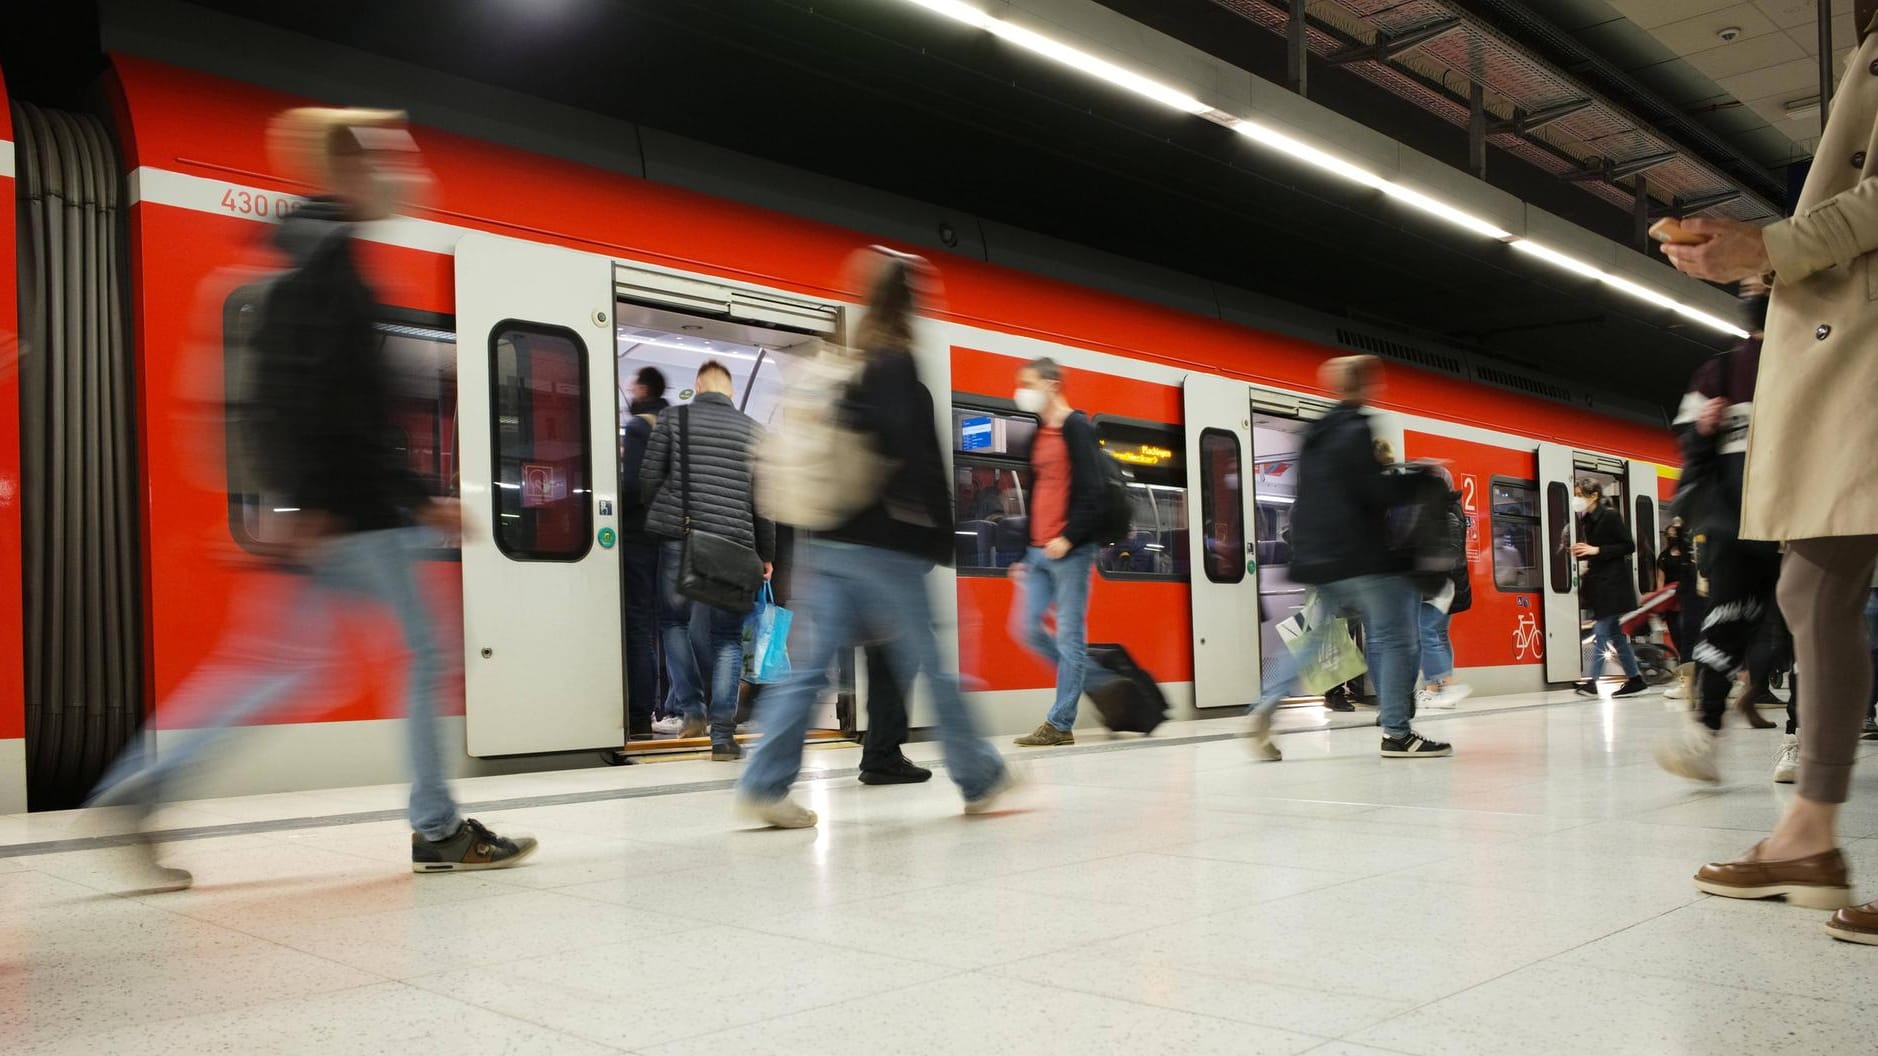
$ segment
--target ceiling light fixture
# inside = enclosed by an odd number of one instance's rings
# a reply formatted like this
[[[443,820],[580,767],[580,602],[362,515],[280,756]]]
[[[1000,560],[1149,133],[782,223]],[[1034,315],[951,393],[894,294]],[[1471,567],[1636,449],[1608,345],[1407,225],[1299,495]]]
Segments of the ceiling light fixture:
[[[1260,122],[1231,115],[1181,91],[1038,32],[997,17],[960,0],[906,0],[912,4],[992,34],[1015,45],[1172,108],[1226,126],[1243,137],[1339,178],[1373,189],[1398,202],[1474,234],[1503,242],[1520,252],[1732,336],[1744,338],[1749,335],[1733,323],[1679,301],[1673,297],[1503,229],[1491,221],[1378,174]],[[1817,98],[1786,104],[1791,117],[1805,114],[1807,103],[1816,111]]]

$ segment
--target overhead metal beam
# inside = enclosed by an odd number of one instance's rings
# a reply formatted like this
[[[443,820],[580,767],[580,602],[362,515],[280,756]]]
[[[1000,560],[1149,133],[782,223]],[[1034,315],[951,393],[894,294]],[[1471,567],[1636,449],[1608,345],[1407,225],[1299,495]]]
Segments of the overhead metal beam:
[[[1484,88],[1478,81],[1470,83],[1469,100],[1470,110],[1469,133],[1469,169],[1476,178],[1484,181],[1486,177],[1487,157],[1487,115],[1484,99]]]
[[[1301,96],[1308,95],[1308,27],[1305,11],[1307,0],[1290,0],[1286,37],[1287,47],[1287,78],[1290,89]]]
[[[1649,184],[1647,176],[1641,174],[1635,179],[1633,209],[1633,240],[1635,248],[1648,254],[1650,240],[1648,231],[1651,221],[1651,204],[1648,191]]]
[[[1613,181],[1633,176],[1681,157],[1680,152],[1666,151],[1657,154],[1645,156],[1615,163],[1608,162],[1596,168],[1586,168],[1564,173],[1560,178],[1569,182],[1579,182],[1595,180]]]
[[[1687,215],[1730,203],[1744,197],[1744,192],[1737,190],[1718,193],[1694,199],[1675,199],[1668,208],[1653,210],[1651,215],[1655,218],[1671,216],[1679,219]]]
[[[1387,61],[1435,38],[1446,34],[1462,26],[1462,20],[1456,17],[1436,21],[1398,35],[1380,37],[1372,43],[1346,49],[1327,56],[1326,61],[1334,66],[1364,61]]]
[[[1536,131],[1556,121],[1580,112],[1592,106],[1594,101],[1588,98],[1570,101],[1529,113],[1516,115],[1513,119],[1493,123],[1488,127],[1489,134],[1502,134],[1511,133],[1523,135]]]

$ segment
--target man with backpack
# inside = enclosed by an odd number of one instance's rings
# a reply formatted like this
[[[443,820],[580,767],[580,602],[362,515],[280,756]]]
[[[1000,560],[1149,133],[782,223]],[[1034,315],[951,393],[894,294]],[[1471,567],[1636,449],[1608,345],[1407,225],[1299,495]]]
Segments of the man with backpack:
[[[746,560],[753,550],[767,579],[773,569],[776,536],[772,522],[756,515],[753,462],[762,427],[733,403],[731,374],[715,359],[698,368],[693,402],[659,414],[640,472],[648,507],[646,529],[663,540],[660,627],[673,699],[686,718],[681,739],[710,735],[713,761],[737,761],[744,755],[735,737],[735,719],[742,677],[744,612],[708,606],[711,665],[701,670],[690,635],[694,601],[680,592],[687,535],[709,533],[727,546],[740,547]],[[709,684],[699,685],[706,670]]]
[[[1294,546],[1291,574],[1295,581],[1316,587],[1321,603],[1334,611],[1355,611],[1363,620],[1372,676],[1378,688],[1383,757],[1414,758],[1450,756],[1453,746],[1421,736],[1411,728],[1419,645],[1417,622],[1422,593],[1410,577],[1421,555],[1404,551],[1405,539],[1416,535],[1398,524],[1411,497],[1401,474],[1391,473],[1377,458],[1366,406],[1380,388],[1380,366],[1373,356],[1351,356],[1330,360],[1320,372],[1322,383],[1340,398],[1337,407],[1307,430],[1298,461],[1298,490],[1292,518]],[[1254,713],[1254,723],[1270,723],[1270,712]]]
[[[1101,460],[1105,458],[1088,417],[1072,408],[1064,396],[1062,370],[1054,360],[1040,357],[1019,369],[1014,400],[1021,411],[1038,417],[1039,425],[1029,456],[1032,473],[1028,548],[1023,559],[1011,566],[1010,574],[1018,580],[1019,603],[1013,610],[1012,636],[1056,669],[1055,699],[1042,725],[1014,742],[1025,747],[1071,745],[1085,677],[1087,605],[1103,515],[1105,480]],[[1045,617],[1054,609],[1055,635],[1045,627]]]
[[[654,732],[652,712],[658,695],[660,679],[658,639],[660,540],[645,529],[647,506],[641,493],[640,473],[657,416],[670,405],[664,398],[666,379],[657,368],[649,366],[639,369],[632,386],[632,398],[621,441],[620,546],[623,572],[622,595],[624,640],[626,645],[629,738],[649,739]]]

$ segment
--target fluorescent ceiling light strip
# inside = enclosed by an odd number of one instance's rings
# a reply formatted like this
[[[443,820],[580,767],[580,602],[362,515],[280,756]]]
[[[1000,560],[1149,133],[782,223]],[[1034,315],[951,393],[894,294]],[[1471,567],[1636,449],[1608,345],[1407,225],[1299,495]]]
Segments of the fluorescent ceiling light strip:
[[[917,6],[997,36],[1034,53],[1079,70],[1141,96],[1193,115],[1205,115],[1251,140],[1325,172],[1378,191],[1403,204],[1471,232],[1509,244],[1518,251],[1585,278],[1592,279],[1637,298],[1724,333],[1744,338],[1749,335],[1736,325],[1634,281],[1607,272],[1587,262],[1508,232],[1486,219],[1384,177],[1260,122],[1229,116],[1183,92],[1037,32],[993,16],[961,0],[907,0]]]

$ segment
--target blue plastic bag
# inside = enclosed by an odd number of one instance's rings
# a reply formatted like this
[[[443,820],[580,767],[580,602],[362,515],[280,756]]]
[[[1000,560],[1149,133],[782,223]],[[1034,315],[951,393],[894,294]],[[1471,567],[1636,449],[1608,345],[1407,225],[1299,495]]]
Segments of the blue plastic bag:
[[[791,610],[776,604],[770,584],[766,581],[750,614],[746,618],[743,629],[744,649],[744,667],[743,680],[755,684],[771,684],[786,681],[792,672],[787,650],[787,637],[793,618]]]

